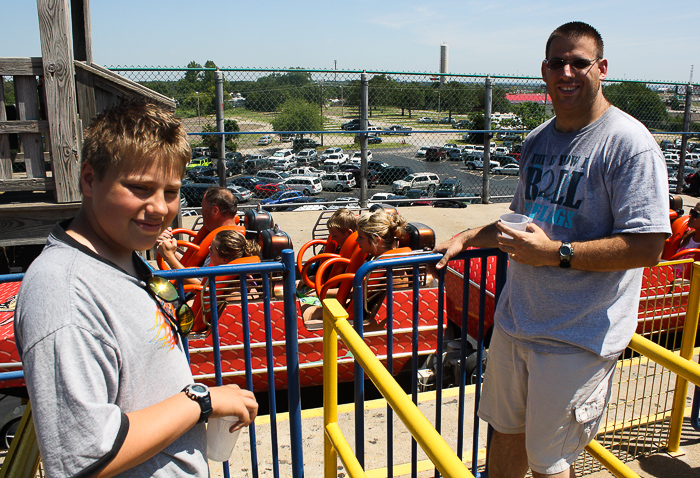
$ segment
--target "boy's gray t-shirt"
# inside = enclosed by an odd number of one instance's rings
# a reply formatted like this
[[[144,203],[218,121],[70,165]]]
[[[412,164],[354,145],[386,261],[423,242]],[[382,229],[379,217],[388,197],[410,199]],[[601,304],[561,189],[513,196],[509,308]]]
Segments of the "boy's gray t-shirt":
[[[177,394],[193,380],[182,344],[140,279],[136,278],[77,243],[58,225],[49,238],[44,250],[27,271],[19,293],[15,322],[15,333],[23,364],[34,416],[41,455],[48,476],[90,476],[106,465],[121,447],[128,429],[126,413],[146,408]],[[118,476],[140,477],[207,476],[205,424],[198,424],[154,457]]]
[[[552,240],[573,242],[590,240],[621,233],[670,233],[667,172],[665,162],[657,143],[641,123],[615,107],[611,107],[597,121],[574,133],[562,133],[554,130],[554,118],[534,130],[523,144],[520,178],[511,207],[514,212],[528,215]],[[611,272],[595,272],[555,267],[534,267],[510,261],[507,280],[496,311],[496,324],[522,346],[538,351],[554,353],[574,353],[585,349],[604,357],[614,357],[626,347],[635,330],[643,268]]]

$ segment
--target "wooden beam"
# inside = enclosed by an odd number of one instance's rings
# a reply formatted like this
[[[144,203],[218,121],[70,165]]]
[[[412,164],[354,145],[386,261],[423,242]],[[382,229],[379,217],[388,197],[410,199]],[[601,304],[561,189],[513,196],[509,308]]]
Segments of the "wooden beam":
[[[92,62],[91,28],[90,9],[90,4],[89,0],[71,0],[71,17],[73,30],[74,56],[76,60],[83,61]]]
[[[43,62],[41,57],[5,57],[0,59],[0,76],[19,76],[17,75],[39,76],[43,75]]]
[[[0,120],[0,134],[11,134],[34,133],[49,133],[49,122],[45,120],[30,120],[24,121],[16,120],[10,121]],[[0,114],[0,118],[5,117]]]
[[[59,203],[71,202],[80,200],[78,185],[81,140],[78,136],[80,129],[78,122],[72,50],[68,13],[69,7],[68,0],[37,0],[47,107],[47,116],[50,126],[52,166],[56,187],[56,198]]]
[[[30,178],[8,179],[0,179],[0,191],[4,192],[23,191],[50,191],[55,189],[54,179],[51,177],[46,177],[44,178]]]
[[[38,204],[17,204],[0,206],[0,222],[3,226],[0,230],[0,247],[7,246],[38,244],[44,244],[48,236],[53,229],[56,223],[74,217],[80,208],[81,203],[68,203],[60,204],[42,203]]]
[[[76,61],[75,64],[76,71],[83,70],[91,73],[94,77],[94,85],[109,91],[125,94],[130,96],[139,95],[171,108],[174,110],[176,106],[175,100],[152,90],[133,81],[119,75],[97,64],[88,64]]]

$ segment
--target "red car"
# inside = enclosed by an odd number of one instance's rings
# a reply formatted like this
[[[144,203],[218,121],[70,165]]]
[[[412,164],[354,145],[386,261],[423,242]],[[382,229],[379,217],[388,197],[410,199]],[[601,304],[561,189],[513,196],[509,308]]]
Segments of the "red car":
[[[263,198],[267,198],[278,192],[285,191],[290,189],[286,184],[276,183],[268,183],[266,184],[259,184],[255,186],[255,196]]]

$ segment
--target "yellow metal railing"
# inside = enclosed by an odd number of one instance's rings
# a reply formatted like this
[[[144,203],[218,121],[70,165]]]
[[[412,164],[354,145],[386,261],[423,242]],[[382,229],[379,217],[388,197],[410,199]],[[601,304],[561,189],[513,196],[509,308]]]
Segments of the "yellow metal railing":
[[[325,299],[323,303],[324,342],[324,474],[326,478],[337,476],[337,458],[340,458],[350,477],[365,477],[365,473],[338,425],[337,402],[337,339],[339,335],[377,388],[405,425],[413,437],[442,475],[449,478],[456,477],[473,477],[470,471],[415,405],[348,322],[348,314],[336,299]]]

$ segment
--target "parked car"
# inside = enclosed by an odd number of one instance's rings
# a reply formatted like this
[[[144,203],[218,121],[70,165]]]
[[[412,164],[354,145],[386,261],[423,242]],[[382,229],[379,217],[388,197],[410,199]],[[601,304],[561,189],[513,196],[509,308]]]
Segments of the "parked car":
[[[493,168],[492,172],[493,174],[514,175],[519,175],[519,165],[512,163],[514,164],[506,164],[506,165]]]
[[[402,206],[406,205],[410,205],[410,202],[393,202],[406,199],[406,196],[389,193],[379,192],[381,193],[375,193],[367,202],[371,204],[382,203],[386,201],[392,201],[392,205]]]
[[[368,168],[376,170],[376,171],[380,172],[389,167],[391,166],[388,163],[380,161],[374,160],[369,160],[367,164]]]
[[[426,146],[424,146],[420,148],[419,149],[416,153],[416,157],[418,158],[423,157],[424,159],[427,149],[430,147]]]
[[[370,134],[368,134],[367,137],[367,143],[370,144],[377,144],[382,143],[382,139],[380,137]]]
[[[292,149],[282,149],[276,151],[270,156],[268,158],[271,162],[275,162],[280,159],[294,159],[295,155]]]
[[[428,200],[433,195],[424,190],[420,189],[410,189],[403,195],[410,200],[410,206],[417,206],[430,205],[432,201]]]
[[[266,180],[252,176],[240,176],[228,180],[227,184],[238,186],[246,189],[252,192],[255,191],[256,185],[261,184],[269,184]]]
[[[255,186],[254,194],[258,197],[264,198],[268,198],[278,192],[285,191],[290,189],[287,185],[280,182],[277,183],[262,183]]]
[[[341,165],[339,169],[340,171],[352,173],[354,178],[356,182],[356,186],[360,186],[361,174],[361,167],[357,165],[353,164],[344,164],[346,165]],[[377,183],[379,173],[375,170],[367,168],[367,186],[372,189]]]
[[[450,124],[455,121],[453,118],[449,117],[444,117],[439,120],[440,125],[441,124]]]
[[[516,158],[509,155],[492,155],[490,159],[499,163],[500,166],[504,166],[509,164],[513,164],[517,163]]]
[[[252,174],[257,172],[257,171],[266,169],[270,167],[270,161],[265,157],[259,157],[255,158],[247,159],[243,164],[243,170],[247,173]]]
[[[306,196],[311,196],[320,193],[323,189],[321,181],[319,177],[297,176],[292,176],[281,182],[286,185],[291,189],[302,192]]]
[[[443,148],[437,147],[430,147],[426,149],[425,156],[425,162],[431,162],[445,160],[448,158],[448,153]],[[460,157],[461,159],[461,153],[459,153]]]
[[[208,176],[217,176],[217,170],[210,165],[208,166],[196,166],[187,170],[186,173],[187,178],[195,182],[198,178]]]
[[[471,126],[471,121],[469,120],[460,120],[458,121],[454,121],[452,124],[452,128],[457,129],[467,129]]]
[[[295,137],[297,135],[288,133],[286,134],[280,134],[280,141],[283,142],[288,142],[292,141]]]
[[[390,185],[398,179],[404,178],[414,172],[411,167],[399,166],[391,166],[393,167],[388,167],[381,171],[379,175],[378,182],[380,184],[386,185]]]
[[[235,185],[231,184],[226,187],[231,191],[237,199],[239,203],[244,203],[249,201],[253,197],[253,193],[248,189]]]
[[[264,170],[256,172],[256,177],[265,180],[269,183],[275,182],[279,182],[289,177],[289,174],[285,172],[268,170]]]
[[[211,159],[208,157],[203,156],[201,157],[192,158],[186,167],[187,172],[188,171],[198,166],[203,166],[210,167],[212,166]]]
[[[265,136],[261,136],[258,140],[257,145],[268,145],[272,143],[272,137],[268,135],[263,135]]]
[[[360,128],[360,119],[354,119],[352,120],[342,125],[341,124],[341,129],[348,131],[359,130]],[[374,126],[368,121],[367,125],[370,126]]]
[[[452,197],[459,193],[463,192],[463,185],[460,179],[454,178],[447,178],[440,182],[435,193],[435,197],[440,198]]]
[[[393,125],[389,127],[384,129],[383,134],[391,135],[392,134],[408,136],[411,134],[412,128],[407,126],[399,125]]]
[[[294,152],[296,152],[307,149],[314,149],[322,145],[318,142],[311,138],[299,138],[294,140],[292,148]]]
[[[291,176],[303,176],[320,178],[324,173],[323,171],[312,167],[297,167],[287,172]]]
[[[478,154],[467,155],[465,159],[465,166],[468,170],[483,169],[483,156]],[[489,165],[490,170],[496,167],[500,166],[498,162],[490,160]]]
[[[696,167],[700,166],[700,153],[689,153],[687,154],[686,155],[686,164],[691,166]]]
[[[327,155],[323,162],[324,165],[339,165],[347,163],[348,159],[347,155],[345,154],[332,153]]]
[[[355,151],[349,161],[352,164],[360,165],[361,163],[361,151]],[[373,159],[373,155],[371,151],[367,150],[367,160],[370,161]]]
[[[296,167],[297,163],[295,158],[281,158],[276,160],[273,166],[274,170],[286,171]]]
[[[344,155],[344,150],[340,147],[330,147],[323,151],[319,160],[324,161],[332,154],[337,154]]]
[[[261,205],[270,206],[270,210],[277,210],[286,209],[288,205],[299,201],[300,197],[303,201],[307,200],[304,194],[299,191],[293,190],[289,190],[285,191],[281,191],[273,194],[266,199],[261,201]]]
[[[402,194],[406,195],[407,191],[411,189],[421,189],[427,191],[429,195],[433,195],[440,183],[439,176],[434,173],[421,172],[408,175],[401,180],[394,181],[392,184],[392,191],[396,194]]]
[[[332,173],[327,173],[321,177],[321,182],[324,190],[334,190],[339,192],[345,190],[350,190],[357,185],[352,173],[347,172],[336,172]]]
[[[497,146],[494,151],[494,154],[507,155],[510,153],[510,149],[504,146]]]
[[[242,173],[243,169],[243,163],[239,161],[235,160],[225,160],[226,172],[226,176],[232,176],[237,175]]]
[[[436,123],[436,120],[433,119],[428,117],[422,117],[417,119],[417,122],[423,124],[431,124]]]
[[[318,160],[318,152],[314,149],[304,149],[295,154],[296,156],[297,164],[309,164]]]

